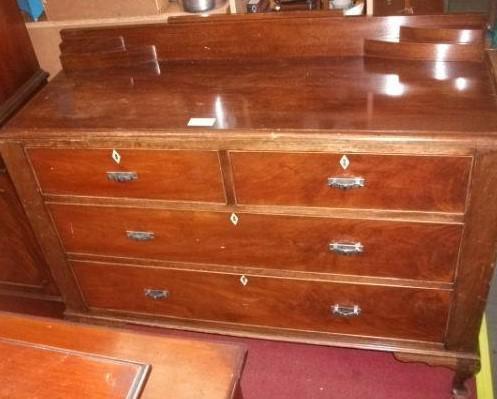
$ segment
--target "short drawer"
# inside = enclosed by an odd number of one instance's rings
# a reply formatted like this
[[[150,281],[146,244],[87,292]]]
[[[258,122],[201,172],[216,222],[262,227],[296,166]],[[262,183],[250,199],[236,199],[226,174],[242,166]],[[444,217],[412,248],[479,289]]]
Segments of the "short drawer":
[[[242,204],[268,205],[310,206],[323,207],[434,211],[459,213],[464,211],[472,157],[417,156],[354,154],[255,152],[230,152],[237,203]]]
[[[113,149],[64,149],[28,148],[28,154],[42,190],[46,194],[110,197],[121,197],[168,200],[175,201],[191,201],[224,203],[225,199],[222,175],[218,155],[215,151],[149,150],[117,149],[119,164],[113,159]]]
[[[135,258],[148,258],[184,262],[248,266],[325,273],[402,278],[436,281],[452,281],[457,260],[462,231],[461,225],[377,221],[239,213],[237,224],[233,224],[230,212],[202,212],[49,204],[50,209],[66,251],[71,252]]]
[[[443,342],[450,300],[450,291],[396,287],[360,285],[231,274],[152,268],[74,261],[72,265],[88,307],[176,317],[300,330]]]

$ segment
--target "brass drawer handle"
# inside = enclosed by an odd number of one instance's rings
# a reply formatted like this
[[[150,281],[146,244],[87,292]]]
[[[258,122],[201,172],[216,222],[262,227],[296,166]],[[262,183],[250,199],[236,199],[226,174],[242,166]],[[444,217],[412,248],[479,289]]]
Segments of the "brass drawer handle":
[[[329,177],[328,180],[328,185],[333,188],[336,188],[342,190],[347,190],[355,188],[359,188],[364,187],[366,182],[364,178],[360,177]]]
[[[333,315],[341,317],[356,317],[360,315],[362,311],[359,305],[348,306],[338,305],[340,304],[336,304],[331,307],[331,311]]]
[[[108,180],[119,183],[124,183],[133,181],[138,179],[138,176],[136,172],[106,172]]]
[[[154,300],[163,300],[168,298],[169,296],[169,291],[165,290],[151,289],[146,289],[145,288],[144,293],[145,296]]]
[[[338,254],[347,256],[356,255],[362,254],[364,251],[364,247],[362,243],[358,242],[354,243],[338,242],[331,242],[329,245],[329,251],[334,252]]]
[[[151,232],[137,231],[126,231],[127,237],[132,240],[137,241],[150,241],[154,239],[155,239],[155,233]]]

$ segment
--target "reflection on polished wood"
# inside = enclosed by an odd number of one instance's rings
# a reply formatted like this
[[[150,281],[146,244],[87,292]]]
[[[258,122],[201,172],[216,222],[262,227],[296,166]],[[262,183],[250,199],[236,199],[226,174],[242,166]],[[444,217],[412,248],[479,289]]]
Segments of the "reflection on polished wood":
[[[481,29],[458,28],[454,27],[448,28],[412,27],[402,26],[400,29],[400,40],[403,41],[422,42],[455,43],[463,44],[472,43],[483,43],[485,38],[485,32]]]
[[[481,62],[483,58],[482,46],[477,44],[438,43],[432,43],[405,41],[388,40],[365,40],[365,55],[367,56],[397,59],[442,62],[458,61],[467,62]]]
[[[285,130],[300,129],[307,131],[377,131],[394,135],[400,132],[459,132],[475,136],[479,133],[488,133],[497,129],[497,107],[495,103],[491,77],[483,63],[450,63],[396,62],[392,68],[392,60],[371,60],[360,57],[343,59],[335,58],[319,60],[258,62],[238,64],[204,64],[201,68],[194,64],[163,63],[164,73],[158,76],[117,77],[113,79],[103,76],[88,77],[83,81],[60,74],[43,93],[32,101],[21,115],[9,125],[19,131],[30,129],[36,124],[36,130],[64,130],[69,134],[96,129],[159,129],[192,134],[202,129],[186,128],[190,117],[216,117],[215,130],[238,130],[257,129],[262,131],[275,130],[284,134]],[[419,109],[423,110],[424,118],[419,118]]]

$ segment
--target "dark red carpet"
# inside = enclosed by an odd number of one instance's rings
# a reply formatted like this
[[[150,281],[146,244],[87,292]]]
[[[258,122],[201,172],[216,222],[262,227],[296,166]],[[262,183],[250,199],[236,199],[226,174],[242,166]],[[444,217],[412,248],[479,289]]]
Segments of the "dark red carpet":
[[[241,343],[248,347],[248,358],[242,380],[242,388],[245,399],[450,399],[451,380],[454,373],[447,369],[411,363],[402,363],[394,359],[391,354],[372,351],[356,350],[238,338],[207,334],[184,332],[136,327],[137,330],[145,330],[163,335],[171,335],[222,342]],[[475,389],[474,381],[470,385],[473,393]],[[477,399],[474,393],[469,399]]]

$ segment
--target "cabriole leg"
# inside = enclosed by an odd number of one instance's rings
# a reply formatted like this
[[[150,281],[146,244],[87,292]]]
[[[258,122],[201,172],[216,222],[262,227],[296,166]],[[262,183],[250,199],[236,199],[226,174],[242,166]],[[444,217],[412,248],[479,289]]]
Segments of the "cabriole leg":
[[[479,371],[480,367],[480,362],[476,360],[460,359],[457,363],[455,370],[455,374],[453,380],[452,391],[454,399],[463,399],[468,398],[470,394],[469,390],[466,385],[466,382],[471,378]]]
[[[465,383],[478,372],[480,368],[480,361],[476,357],[472,358],[460,358],[449,356],[437,356],[406,353],[397,353],[399,352],[393,354],[397,360],[405,362],[413,362],[424,363],[431,366],[436,366],[445,367],[455,371],[455,374],[453,379],[452,392],[454,399],[464,399],[469,397],[470,393]]]

